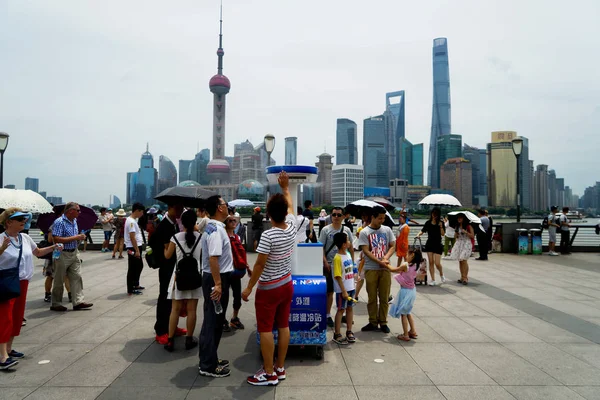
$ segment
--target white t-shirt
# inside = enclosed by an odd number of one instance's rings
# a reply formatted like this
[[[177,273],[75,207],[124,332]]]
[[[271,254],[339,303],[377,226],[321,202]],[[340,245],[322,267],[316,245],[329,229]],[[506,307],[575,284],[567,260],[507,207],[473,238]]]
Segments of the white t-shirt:
[[[186,233],[184,232],[179,232],[173,236],[170,240],[175,246],[176,252],[176,256],[177,262],[181,260],[185,256],[175,241],[175,237],[179,243],[183,248],[188,255],[192,249],[193,245],[192,247],[188,247],[185,239]],[[202,248],[200,243],[198,243],[194,251],[193,255],[198,261],[199,271],[201,271],[201,266],[202,264],[200,260],[201,250]],[[197,232],[194,232],[194,235],[197,241],[201,234]]]
[[[450,226],[449,221],[446,221],[445,224],[445,237],[447,237],[453,239],[455,236],[455,229]]]
[[[309,228],[310,220],[306,217],[302,215],[297,215],[296,218],[297,233],[296,234],[296,243],[305,243],[305,242],[307,238],[306,232]]]
[[[230,240],[225,229],[223,222],[212,219],[210,219],[206,225],[204,233],[201,238],[202,254],[202,272],[211,274],[209,261],[211,256],[215,256],[219,257],[219,263],[220,273],[232,272],[234,268]]]
[[[284,229],[273,227],[262,234],[257,251],[258,253],[268,255],[267,260],[263,271],[259,279],[258,289],[267,290],[279,287],[291,281],[291,257],[296,246],[297,220],[293,214],[287,214],[285,221],[288,227]]]
[[[111,217],[109,214],[105,214],[104,216],[102,215],[99,216],[99,221],[102,226],[103,231],[112,231],[112,225],[109,221]]]
[[[348,291],[355,290],[354,272],[353,271],[354,264],[351,258],[347,253],[343,255],[336,253],[332,261],[333,267],[331,272],[333,277],[334,291],[336,293],[342,293],[341,287],[339,286],[338,281],[334,278],[337,276],[341,276],[345,290]]]
[[[16,267],[19,254],[19,248],[15,247],[16,246],[22,245],[22,252],[21,261],[19,267],[19,280],[29,280],[32,278],[34,270],[33,251],[38,247],[28,234],[20,233],[22,244],[16,239],[11,237],[11,243],[0,256],[0,270],[12,269]],[[7,236],[6,233],[0,234],[0,243],[2,243]]]
[[[134,248],[130,237],[130,233],[135,233],[135,239],[139,249],[142,246],[143,242],[141,231],[138,224],[137,220],[131,217],[127,217],[124,230],[124,243],[126,248]]]

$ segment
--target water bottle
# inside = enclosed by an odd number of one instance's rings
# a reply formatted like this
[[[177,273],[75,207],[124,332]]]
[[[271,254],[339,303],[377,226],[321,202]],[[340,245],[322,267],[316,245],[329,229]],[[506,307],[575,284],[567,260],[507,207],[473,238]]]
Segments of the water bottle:
[[[222,313],[223,311],[222,305],[221,305],[220,301],[216,300],[213,300],[213,304],[215,309],[215,312],[217,315]],[[214,291],[214,287],[212,287],[211,290]]]
[[[151,247],[147,247],[146,250],[146,254],[148,255],[152,255],[153,251]]]
[[[56,246],[53,251],[52,256],[53,260],[55,260],[59,259],[61,252],[60,247],[58,246]]]

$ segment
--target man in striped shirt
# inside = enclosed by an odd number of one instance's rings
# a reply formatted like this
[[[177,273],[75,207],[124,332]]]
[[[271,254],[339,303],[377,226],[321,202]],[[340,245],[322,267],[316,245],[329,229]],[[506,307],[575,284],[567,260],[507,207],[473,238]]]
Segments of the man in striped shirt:
[[[56,311],[65,311],[68,309],[62,305],[63,289],[64,276],[68,276],[70,283],[72,298],[73,310],[78,310],[91,308],[94,304],[84,302],[82,278],[81,275],[81,264],[77,248],[80,241],[85,240],[85,234],[80,234],[78,228],[76,219],[80,212],[80,205],[74,202],[70,202],[65,205],[64,214],[55,221],[52,230],[52,236],[55,244],[59,243],[63,244],[63,249],[58,259],[54,261],[54,278],[52,292],[52,305],[49,310]]]
[[[289,319],[293,290],[291,274],[291,259],[296,243],[297,220],[293,212],[293,204],[291,195],[289,191],[289,178],[285,172],[280,172],[279,181],[283,194],[274,194],[267,202],[267,214],[271,217],[272,228],[263,233],[257,250],[258,254],[251,278],[247,287],[242,294],[242,298],[247,302],[254,286],[258,283],[255,304],[257,323],[257,329],[260,335],[260,343],[264,366],[255,375],[248,377],[247,382],[252,385],[259,386],[270,386],[275,385],[286,378],[284,364],[290,338]],[[272,330],[275,323],[278,328],[278,351],[277,366],[273,362],[275,345]]]

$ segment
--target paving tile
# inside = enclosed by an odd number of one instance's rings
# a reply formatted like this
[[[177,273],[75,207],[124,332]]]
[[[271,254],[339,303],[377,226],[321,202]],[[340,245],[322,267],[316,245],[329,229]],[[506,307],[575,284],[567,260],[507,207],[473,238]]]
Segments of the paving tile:
[[[27,400],[92,400],[97,398],[105,389],[105,387],[63,387],[59,388],[53,387],[41,387],[27,397]]]
[[[600,309],[582,303],[577,301],[569,300],[559,301],[561,300],[543,300],[545,301],[540,301],[540,303],[565,313],[580,317],[600,318]]]
[[[505,386],[505,389],[511,393],[517,400],[586,400],[582,397],[574,391],[564,386]]]
[[[550,376],[504,347],[496,343],[478,343],[472,344],[462,343],[458,343],[453,345],[472,362],[485,372],[496,382],[502,385],[555,385],[559,383]]]
[[[554,325],[541,320],[541,319],[529,316],[530,317],[502,317],[501,319],[528,333],[532,334],[545,342],[554,343],[591,343],[590,341]]]
[[[446,339],[441,336],[432,328],[421,319],[413,315],[413,319],[415,324],[415,328],[419,336],[416,341],[407,343],[403,342],[398,343],[403,346],[407,346],[411,345],[417,342],[420,343],[445,343]],[[401,333],[402,333],[402,329],[400,328],[391,332],[394,337]],[[444,316],[439,318],[445,318]],[[454,317],[448,317],[451,318],[456,318]]]
[[[51,343],[77,330],[82,326],[92,322],[93,318],[86,317],[84,314],[80,314],[80,318],[66,318],[62,315],[57,318],[52,319],[31,329],[22,332],[18,339],[18,342],[23,343],[37,343],[46,344]]]
[[[559,301],[564,300],[561,296],[550,293],[539,289],[523,287],[503,287],[503,289],[507,291],[528,299],[536,301],[544,300],[553,301]]]
[[[37,388],[33,387],[26,388],[20,387],[3,387],[0,391],[1,396],[2,399],[13,400],[21,400],[34,391]]]
[[[518,316],[528,316],[528,314],[520,310],[510,306],[500,301],[493,299],[473,299],[468,301],[469,302],[493,315],[497,317]]]
[[[596,386],[570,386],[569,388],[574,391],[576,392],[587,400],[600,400],[600,391],[598,387]]]
[[[395,400],[399,399],[406,400],[421,400],[425,399],[430,400],[443,400],[444,396],[439,391],[436,387],[432,386],[355,386],[356,391],[360,400],[371,400],[375,399],[380,400]],[[322,397],[325,398],[338,398],[337,396],[333,397]]]
[[[478,317],[464,317],[463,320],[494,340],[500,342],[540,342],[541,340],[498,318]]]
[[[496,383],[474,364],[451,345],[440,343],[432,343],[425,346],[421,346],[405,347],[406,350],[419,366],[436,385],[491,385]]]
[[[555,346],[560,349],[592,365],[597,368],[600,368],[600,345],[596,344],[564,344],[556,344]]]
[[[456,317],[422,317],[423,321],[448,342],[466,342],[470,343],[475,342],[492,342],[493,340],[485,335],[475,328],[460,319]]]
[[[134,320],[111,336],[104,343],[126,343],[132,341],[136,343],[151,343],[155,341],[155,333],[153,327],[156,319],[153,315],[152,317],[140,317]]]
[[[490,317],[492,315],[469,302],[465,300],[459,299],[439,299],[436,303],[447,310],[452,314],[461,317],[474,317],[478,316],[482,317]]]
[[[238,384],[236,381],[236,384],[228,386],[208,387],[200,388],[196,387],[192,388],[186,398],[188,400],[203,400],[207,399],[222,400],[231,400],[229,399],[240,400],[252,399],[261,400],[272,400],[276,398],[276,393],[280,388],[282,386],[274,387],[256,387],[249,385],[245,382]],[[302,389],[296,388],[300,393]]]
[[[142,301],[139,297],[135,296],[128,299],[120,303],[109,311],[104,314],[104,316],[111,317],[128,317],[130,316],[137,317],[152,308],[154,304],[149,306],[146,302]]]
[[[75,330],[63,336],[56,341],[59,343],[101,343],[131,322],[135,318],[131,317],[98,317]]]
[[[394,337],[391,343],[381,342],[358,343],[340,349],[345,365],[337,367],[347,368],[352,379],[351,383],[355,385],[363,385],[367,386],[375,382],[382,386],[389,385],[432,385],[431,381],[406,351],[406,349],[398,345]],[[383,359],[384,363],[375,363],[373,359]],[[399,379],[398,371],[402,371],[401,377],[403,378]]]
[[[46,386],[109,386],[148,346],[148,344],[102,344],[97,347],[76,361],[48,382]]]
[[[302,387],[293,386],[295,387],[287,386],[286,381],[282,381],[277,387],[275,391],[275,400],[297,400],[306,399],[329,398],[334,398],[354,400],[358,400],[355,388],[352,386],[334,386],[330,387],[326,386],[316,386],[306,385]],[[254,398],[253,396],[249,396],[246,398]]]
[[[420,317],[429,316],[433,317],[448,316],[452,316],[452,314],[442,307],[438,305],[434,302],[428,299],[424,299],[419,301],[415,301],[413,310],[413,314]]]
[[[566,353],[551,345],[544,343],[511,343],[503,345],[536,366],[543,371],[552,376],[557,380],[566,385],[600,385],[600,369],[593,367],[587,363]]]
[[[501,386],[438,386],[438,388],[447,400],[514,400],[515,398]]]
[[[189,393],[189,389],[185,388],[178,388],[172,385],[164,387],[153,387],[148,390],[144,390],[139,387],[121,387],[109,386],[96,400],[184,400]]]

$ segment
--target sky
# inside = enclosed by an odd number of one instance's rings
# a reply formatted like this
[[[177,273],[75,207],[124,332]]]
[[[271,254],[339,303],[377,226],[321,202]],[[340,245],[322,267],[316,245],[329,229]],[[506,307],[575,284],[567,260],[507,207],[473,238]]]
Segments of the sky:
[[[338,0],[293,2],[277,0],[224,0],[224,71],[233,85],[227,98],[226,155],[233,155],[233,145],[247,139],[257,146],[268,132],[277,137],[273,159],[284,162],[284,137],[298,136],[298,164],[314,165],[323,150],[335,155],[336,118],[350,118],[358,124],[359,160],[362,160],[362,120],[384,112],[386,92],[405,90],[406,138],[429,148],[432,101],[432,40],[437,37],[448,37],[452,110],[452,132],[463,135],[463,143],[484,148],[494,130],[513,130],[528,138],[534,164],[548,164],[578,195],[600,178],[598,151],[600,147],[600,57],[598,53],[600,2],[593,0],[566,3],[533,0],[471,1]],[[137,170],[147,142],[158,168],[158,155],[166,155],[177,165],[179,159],[192,159],[198,148],[212,148],[212,96],[207,85],[217,66],[219,0],[173,1],[143,0],[89,2],[77,0],[50,1],[0,0],[0,130],[11,134],[4,160],[4,183],[23,188],[26,176],[39,178],[41,191],[86,204],[107,204],[112,193],[125,201],[126,172]]]

